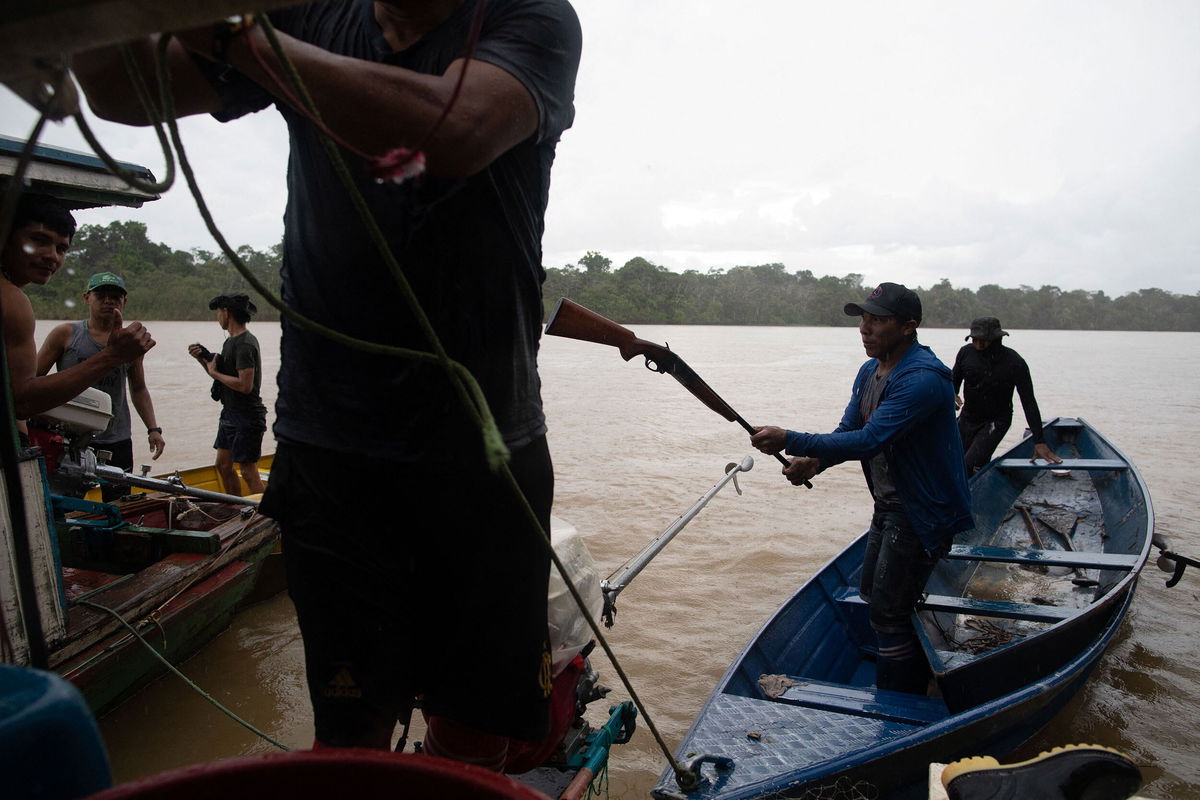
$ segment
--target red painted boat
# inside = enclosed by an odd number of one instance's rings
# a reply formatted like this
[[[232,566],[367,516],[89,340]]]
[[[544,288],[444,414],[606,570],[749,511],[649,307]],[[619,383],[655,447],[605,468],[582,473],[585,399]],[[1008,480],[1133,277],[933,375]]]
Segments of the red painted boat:
[[[35,564],[33,571],[39,618],[34,625],[18,600],[16,580],[4,581],[4,624],[14,652],[5,660],[54,670],[78,686],[94,713],[104,713],[167,669],[155,652],[173,664],[180,663],[226,628],[246,599],[282,589],[278,582],[263,592],[258,585],[263,564],[279,542],[276,523],[258,514],[253,501],[197,499],[158,491],[132,495],[107,505],[49,493],[43,460],[32,450],[21,461],[25,523]],[[39,629],[42,646],[30,646],[30,632]],[[11,550],[11,537],[0,549]]]

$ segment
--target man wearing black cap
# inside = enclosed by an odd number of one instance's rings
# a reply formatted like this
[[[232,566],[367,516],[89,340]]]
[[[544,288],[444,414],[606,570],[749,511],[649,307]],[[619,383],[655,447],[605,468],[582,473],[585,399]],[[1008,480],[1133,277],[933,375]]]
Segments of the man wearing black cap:
[[[246,328],[256,307],[246,294],[226,293],[211,299],[209,308],[216,311],[218,324],[228,333],[220,354],[215,355],[199,344],[190,344],[188,351],[214,380],[212,390],[214,399],[223,403],[214,448],[218,451],[215,466],[227,493],[241,495],[238,471],[246,484],[250,494],[261,494],[265,488],[258,471],[257,463],[261,455],[261,446],[266,427],[266,410],[260,396],[262,373],[260,348],[256,338]]]
[[[1018,353],[1004,346],[1001,338],[1008,335],[996,317],[980,317],[973,321],[967,338],[972,344],[964,345],[958,352],[952,372],[956,404],[962,408],[958,424],[968,475],[972,475],[988,462],[1011,425],[1013,410],[1012,399],[1014,387],[1019,395],[1034,444],[1034,456],[1057,464],[1062,460],[1045,444],[1041,416],[1034,393],[1028,365]],[[959,386],[964,386],[962,398],[958,396]]]
[[[38,351],[37,375],[46,375],[52,366],[62,372],[95,357],[107,346],[116,324],[124,312],[128,294],[124,278],[112,272],[94,273],[88,280],[83,300],[89,311],[88,319],[60,324],[51,330]],[[146,427],[147,442],[152,459],[158,459],[165,446],[162,429],[157,422],[152,399],[145,378],[142,358],[118,366],[91,385],[111,396],[113,417],[107,429],[93,439],[93,446],[110,452],[109,464],[132,471],[134,464],[130,402]],[[123,487],[102,483],[102,498],[107,501],[117,498],[125,491]]]
[[[868,359],[860,368],[839,427],[827,434],[802,433],[771,426],[758,428],[750,443],[766,454],[783,450],[794,457],[783,473],[796,486],[831,466],[849,460],[859,460],[874,501],[874,508],[863,565],[860,592],[869,604],[870,623],[877,636],[876,684],[879,689],[924,694],[929,674],[910,616],[936,561],[947,551],[954,534],[974,527],[967,484],[956,433],[951,372],[915,334],[923,313],[918,295],[900,284],[882,283],[863,302],[846,304],[845,314],[861,317],[859,332]]]

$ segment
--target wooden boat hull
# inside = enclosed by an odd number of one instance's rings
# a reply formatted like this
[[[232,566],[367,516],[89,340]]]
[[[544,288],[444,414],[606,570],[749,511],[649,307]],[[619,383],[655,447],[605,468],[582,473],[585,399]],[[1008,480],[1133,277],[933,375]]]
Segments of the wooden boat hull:
[[[227,628],[243,600],[255,583],[257,566],[238,560],[189,588],[155,612],[152,623],[141,626],[140,631],[159,654],[172,664],[180,664]],[[79,688],[96,714],[111,708],[165,671],[161,662],[128,631],[118,630],[57,667],[57,671]]]
[[[194,500],[158,492],[138,493],[114,503],[120,519],[101,519],[104,506],[50,497],[40,461],[31,459],[21,464],[30,539],[37,540],[39,616],[46,643],[45,665],[76,684],[94,713],[101,714],[168,669],[147,645],[173,663],[180,663],[225,629],[236,611],[252,598],[282,589],[281,582],[265,588],[260,580],[264,564],[279,543],[278,525],[249,506]],[[15,664],[31,664],[27,618],[7,610],[16,607],[6,593],[4,600],[9,635],[16,644]],[[142,638],[135,636],[121,620],[132,626]]]
[[[930,697],[883,691],[874,688],[874,638],[857,588],[865,545],[865,533],[815,575],[766,622],[725,674],[676,752],[684,764],[703,754],[732,759],[731,769],[702,766],[703,786],[683,793],[667,769],[652,794],[660,798],[715,798],[806,797],[837,789],[851,796],[924,797],[928,763],[982,754],[1004,756],[1038,731],[1075,696],[1118,631],[1133,596],[1137,573],[1148,552],[1153,517],[1145,488],[1132,465],[1123,459],[1121,468],[1106,469],[1096,482],[1107,493],[1103,519],[1108,528],[1102,553],[1067,555],[1013,543],[1006,554],[972,548],[999,548],[1003,543],[994,535],[1010,506],[1040,474],[1004,467],[1000,459],[971,480],[977,529],[955,546],[955,557],[941,562],[928,587],[927,605],[916,618],[942,696]],[[984,555],[1047,562],[1072,560],[1104,562],[1092,601],[1061,610],[1037,604],[1032,597],[1012,596],[1007,600],[977,598],[969,588]],[[948,627],[951,618],[983,617],[980,612],[1046,616],[1047,622],[1020,622],[1038,629],[973,656],[955,658],[931,618]],[[1076,420],[1057,420],[1046,428],[1051,442],[1076,456],[1074,463],[1118,460],[1119,454],[1090,427]],[[1028,439],[1002,458],[1027,460]],[[1010,570],[1017,577],[1027,571],[1019,559]],[[1072,449],[1102,448],[1080,456]]]

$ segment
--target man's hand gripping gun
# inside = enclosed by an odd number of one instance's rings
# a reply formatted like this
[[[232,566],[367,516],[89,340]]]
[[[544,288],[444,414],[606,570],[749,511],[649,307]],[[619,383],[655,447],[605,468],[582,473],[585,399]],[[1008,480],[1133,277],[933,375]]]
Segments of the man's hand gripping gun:
[[[686,389],[709,408],[727,420],[738,423],[751,435],[756,430],[726,402],[675,353],[665,346],[639,339],[633,332],[617,323],[566,298],[561,298],[546,326],[544,333],[616,347],[625,361],[639,355],[644,356],[646,368],[659,373],[670,374]],[[775,458],[786,467],[790,464],[782,454],[776,453]],[[812,489],[810,482],[805,481],[805,485]]]

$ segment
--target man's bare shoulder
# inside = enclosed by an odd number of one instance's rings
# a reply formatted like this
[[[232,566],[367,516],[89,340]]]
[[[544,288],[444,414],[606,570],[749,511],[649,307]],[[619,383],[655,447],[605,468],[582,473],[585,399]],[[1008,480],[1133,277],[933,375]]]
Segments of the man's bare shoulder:
[[[3,320],[6,333],[32,327],[34,320],[32,305],[29,299],[21,289],[5,278],[0,278],[0,300],[3,304]]]

